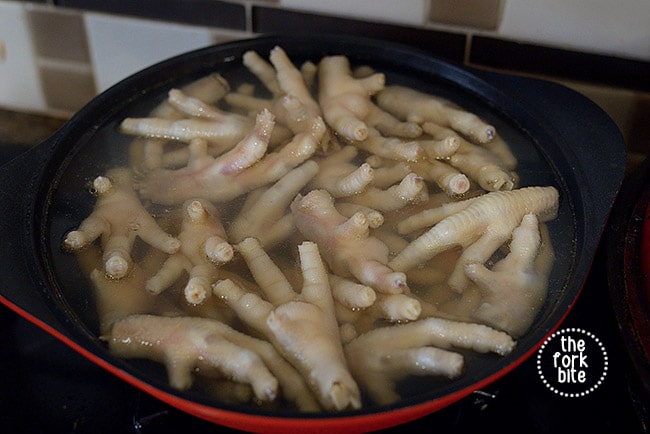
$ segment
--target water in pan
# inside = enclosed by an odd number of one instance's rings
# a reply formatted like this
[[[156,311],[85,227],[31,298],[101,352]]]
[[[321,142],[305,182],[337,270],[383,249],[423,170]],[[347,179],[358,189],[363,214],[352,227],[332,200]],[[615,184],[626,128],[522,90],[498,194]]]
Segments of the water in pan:
[[[48,208],[51,263],[57,288],[62,290],[64,301],[92,335],[98,336],[98,320],[88,281],[83,275],[74,256],[61,250],[61,241],[67,232],[77,227],[80,221],[91,212],[94,200],[88,188],[93,178],[105,173],[109,168],[127,164],[132,138],[117,132],[119,122],[126,116],[146,116],[165,96],[170,87],[179,87],[209,72],[202,69],[171,83],[163,83],[141,95],[134,95],[128,104],[117,105],[105,122],[89,133],[84,133],[59,171],[55,189]],[[351,58],[355,64],[370,64],[374,69],[386,73],[387,83],[402,84],[445,97],[488,121],[509,144],[519,162],[517,170],[521,186],[534,185],[555,185],[562,193],[565,188],[554,166],[539,149],[545,145],[538,143],[497,107],[457,83],[415,70],[410,70],[384,59],[376,63],[366,55],[359,59]],[[559,258],[551,276],[549,297],[532,330],[551,312],[563,288],[574,248],[574,225],[570,203],[565,199],[561,204],[559,216],[549,226],[555,249]],[[497,371],[510,361],[496,356],[466,353],[466,372],[461,379],[449,382],[434,378],[423,381],[406,382],[401,388],[404,395],[410,397],[409,401],[440,396],[460,386],[466,386]],[[239,81],[254,82],[255,78],[244,68],[234,62],[221,65],[218,71],[226,77],[235,89]],[[166,382],[165,372],[160,366],[147,362],[131,361],[131,365],[146,378],[162,385]],[[199,400],[211,400],[198,390],[192,390],[189,395]],[[291,58],[298,63],[305,59],[296,56]],[[511,357],[518,357],[517,350]],[[318,60],[317,56],[309,60]]]

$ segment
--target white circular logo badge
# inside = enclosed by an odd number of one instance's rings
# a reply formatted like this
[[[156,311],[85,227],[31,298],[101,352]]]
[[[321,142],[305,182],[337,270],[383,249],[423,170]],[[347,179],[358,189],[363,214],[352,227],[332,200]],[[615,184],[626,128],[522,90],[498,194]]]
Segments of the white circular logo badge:
[[[582,397],[594,391],[602,383],[606,376],[608,368],[608,362],[607,353],[601,341],[591,333],[578,328],[568,328],[554,332],[541,346],[537,355],[537,370],[544,385],[553,392],[564,397]]]

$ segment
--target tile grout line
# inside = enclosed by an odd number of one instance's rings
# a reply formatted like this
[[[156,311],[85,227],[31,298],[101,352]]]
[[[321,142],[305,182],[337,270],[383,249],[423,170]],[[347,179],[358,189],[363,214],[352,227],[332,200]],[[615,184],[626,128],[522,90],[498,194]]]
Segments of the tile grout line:
[[[465,45],[464,49],[463,60],[464,65],[468,65],[470,64],[471,56],[471,49],[473,34],[469,31],[466,35]]]

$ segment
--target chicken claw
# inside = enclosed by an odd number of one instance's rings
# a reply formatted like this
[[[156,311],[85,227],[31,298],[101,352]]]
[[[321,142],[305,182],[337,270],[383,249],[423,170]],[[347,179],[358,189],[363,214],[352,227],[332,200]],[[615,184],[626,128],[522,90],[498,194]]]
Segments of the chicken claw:
[[[180,250],[168,258],[157,273],[146,282],[146,289],[153,294],[158,294],[173,284],[181,275],[183,271],[189,272],[189,279],[184,289],[185,297],[188,303],[195,305],[204,302],[212,292],[211,287],[218,275],[217,265],[230,261],[233,257],[234,252],[233,248],[226,240],[226,233],[218,217],[216,209],[211,204],[197,199],[188,201],[184,207],[184,214],[179,238],[182,244]]]
[[[361,78],[355,78],[350,69],[349,60],[344,56],[326,56],[319,62],[319,102],[322,108],[326,122],[340,135],[349,141],[361,141],[367,139],[369,126],[363,121],[368,115],[373,104],[369,97],[383,88],[385,84],[384,74],[377,73]]]
[[[435,209],[426,211],[443,218],[440,222],[432,221],[434,226],[412,242],[387,264],[396,271],[406,271],[444,251],[460,245],[464,250],[451,275],[448,282],[451,287],[459,291],[463,290],[469,282],[465,274],[465,265],[471,263],[485,263],[511,236],[513,231],[520,223],[524,215],[534,213],[542,222],[555,217],[559,203],[558,191],[553,187],[530,187],[507,191],[490,192],[481,196],[450,204],[439,213]],[[407,225],[409,219],[405,219],[400,225]]]
[[[252,109],[267,108],[275,114],[280,122],[287,126],[295,134],[302,132],[310,127],[310,123],[314,118],[322,117],[320,107],[311,94],[307,84],[301,72],[295,66],[281,47],[276,46],[269,53],[269,63],[254,51],[248,51],[244,53],[243,58],[244,65],[262,82],[272,95],[272,99],[264,99],[239,93],[231,93],[225,96],[226,101],[234,107]],[[328,137],[324,137],[324,142],[329,141]]]
[[[312,189],[326,189],[332,196],[336,198],[354,195],[363,192],[373,180],[373,171],[369,164],[365,163],[360,166],[355,165],[351,161],[358,156],[358,149],[353,146],[345,146],[345,147],[317,160],[319,168],[318,172],[308,186]]]
[[[177,170],[163,169],[157,169],[152,171],[136,186],[140,195],[157,203],[169,205],[182,202],[193,197],[204,197],[210,200],[218,200],[224,195],[223,184],[229,185],[228,180],[236,177],[263,157],[267,149],[274,123],[274,117],[269,111],[262,111],[257,117],[254,128],[232,149],[216,158],[209,156],[207,150],[207,143],[202,139],[194,140],[190,143],[190,159],[187,166]]]
[[[443,98],[399,85],[391,85],[384,88],[377,95],[377,105],[401,119],[421,124],[428,121],[450,128],[473,139],[479,143],[488,143],[496,136],[495,128],[474,114],[458,107],[450,101]]]
[[[305,236],[319,245],[323,257],[334,273],[342,277],[353,276],[361,283],[383,293],[401,293],[408,290],[405,273],[394,271],[387,266],[389,251],[387,246],[377,238],[370,236],[368,221],[364,213],[358,212],[349,219],[340,214],[335,207],[333,198],[324,190],[313,190],[303,197],[299,195],[291,205],[294,221],[299,231]]]
[[[461,172],[479,184],[481,188],[487,191],[503,191],[512,190],[515,186],[516,178],[511,171],[506,168],[507,163],[500,160],[500,156],[492,152],[485,147],[473,144],[450,129],[426,121],[423,125],[423,130],[433,137],[440,140],[445,139],[455,139],[458,143],[458,150],[447,157],[447,163]]]
[[[383,190],[373,186],[358,194],[348,197],[347,200],[358,205],[373,209],[380,212],[386,212],[395,211],[411,205],[418,204],[426,202],[429,196],[427,186],[422,177],[411,171],[401,179],[400,182]]]
[[[147,212],[132,188],[132,175],[130,170],[125,168],[117,168],[108,172],[107,176],[101,176],[96,178],[92,184],[98,198],[93,211],[87,218],[83,220],[78,229],[68,233],[63,243],[65,248],[71,250],[78,250],[88,245],[101,236],[104,270],[107,276],[114,279],[119,279],[127,275],[132,266],[131,252],[136,236],[152,246],[166,253],[173,254],[180,248],[180,241],[168,234],[160,228],[154,217]]]
[[[465,265],[465,273],[479,288],[484,293],[483,302],[473,314],[474,317],[491,326],[505,331],[515,338],[521,336],[529,327],[546,297],[549,273],[553,262],[554,253],[548,239],[548,234],[544,226],[541,235],[537,217],[533,214],[525,214],[519,227],[514,230],[509,253],[506,257],[495,264],[490,270],[481,263],[470,263]]]
[[[243,207],[227,229],[232,242],[239,242],[249,237],[256,237],[265,248],[269,248],[288,238],[295,229],[291,215],[286,213],[289,204],[295,196],[315,175],[318,171],[318,164],[313,161],[308,161],[289,172],[268,188],[264,187],[250,193]]]
[[[304,284],[300,294],[296,293],[280,271],[255,239],[250,238],[241,243],[239,249],[269,302],[243,289],[230,280],[224,280],[214,284],[214,292],[228,303],[244,322],[264,334],[303,376],[325,409],[332,410],[358,409],[362,405],[358,387],[348,370],[341,342],[326,268],[314,243],[306,242],[299,245],[299,251]]]
[[[236,381],[252,385],[256,398],[262,401],[273,401],[278,393],[278,381],[255,351],[233,341],[229,335],[238,333],[223,324],[213,320],[194,317],[167,317],[148,315],[133,315],[115,323],[109,342],[109,350],[118,357],[129,358],[147,358],[165,364],[171,386],[180,390],[189,389],[193,383],[192,372],[199,371],[205,374],[214,369]]]
[[[395,389],[395,383],[409,375],[444,376],[452,379],[460,376],[464,367],[464,359],[460,354],[447,350],[453,347],[472,350],[481,353],[492,352],[505,356],[513,350],[515,343],[509,335],[480,324],[466,323],[432,317],[405,324],[400,324],[375,329],[359,336],[345,346],[346,355],[352,372],[373,399],[380,404],[389,404],[400,398]]]

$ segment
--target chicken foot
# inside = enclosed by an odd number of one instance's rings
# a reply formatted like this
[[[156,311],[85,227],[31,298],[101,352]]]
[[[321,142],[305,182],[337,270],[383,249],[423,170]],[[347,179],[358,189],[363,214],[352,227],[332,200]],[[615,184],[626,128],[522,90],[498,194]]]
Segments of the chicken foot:
[[[270,248],[288,238],[295,228],[291,215],[287,213],[288,206],[297,194],[315,175],[318,171],[318,164],[310,160],[290,171],[270,187],[251,192],[239,213],[228,227],[228,233],[231,240],[236,243],[240,242],[246,238],[251,237],[257,238],[265,248]]]
[[[147,172],[153,169],[160,168],[163,164],[163,156],[164,150],[167,140],[161,139],[139,137],[132,142],[129,150],[131,166],[137,171]],[[195,98],[206,104],[213,104],[219,101],[226,93],[230,91],[230,85],[224,77],[217,73],[212,73],[188,84],[179,89],[186,96]],[[168,119],[177,119],[182,118],[182,114],[172,106],[167,98],[149,113],[149,117]]]
[[[357,213],[350,218],[346,218],[338,212],[334,205],[334,200],[330,194],[323,190],[313,190],[304,196],[298,196],[291,205],[291,209],[296,227],[308,239],[317,243],[325,260],[333,272],[342,277],[354,276],[359,282],[370,287],[379,292],[390,293],[401,293],[408,290],[405,273],[395,272],[387,266],[389,253],[388,247],[379,240],[371,236],[369,232],[368,220],[362,212]]]
[[[324,119],[331,128],[348,141],[352,142],[365,140],[368,135],[368,126],[364,121],[371,109],[372,103],[369,97],[385,87],[385,76],[381,73],[377,73],[361,78],[355,78],[352,74],[348,58],[344,56],[325,56],[319,63],[319,92],[318,99],[323,111]]]
[[[371,186],[361,193],[345,198],[350,202],[382,212],[396,211],[409,205],[422,203],[427,201],[428,197],[428,192],[426,184],[421,176],[411,172],[405,176],[400,182],[384,190]]]
[[[509,335],[480,324],[458,322],[445,319],[431,317],[408,323],[378,328],[363,334],[349,342],[345,347],[346,356],[351,370],[361,385],[378,404],[389,404],[400,398],[395,389],[395,383],[408,375],[457,377],[461,375],[464,365],[463,357],[459,354],[448,350],[453,347],[472,350],[480,353],[491,352],[501,355],[508,355],[516,344]]]
[[[357,157],[358,153],[358,149],[353,146],[346,146],[341,149],[331,153],[324,157],[317,159],[319,169],[316,175],[309,185],[310,189],[325,189],[335,198],[350,196],[363,192],[373,180],[373,171],[369,164],[365,163],[359,166],[354,165],[351,161]]]
[[[482,303],[473,314],[475,318],[486,324],[504,331],[515,337],[522,336],[530,326],[540,308],[545,301],[548,288],[548,279],[554,256],[553,250],[550,244],[546,227],[539,227],[538,218],[533,214],[526,214],[519,225],[514,231],[508,255],[493,266],[491,270],[480,263],[470,263],[465,265],[465,272],[471,281],[477,284],[483,294]]]
[[[426,152],[417,140],[406,140],[396,137],[388,137],[384,136],[377,130],[371,126],[367,126],[367,131],[366,138],[360,141],[354,142],[355,146],[369,153],[382,157],[390,159],[411,162],[417,161],[425,156]]]
[[[480,185],[480,187],[487,191],[512,190],[515,184],[515,180],[511,171],[505,169],[505,164],[499,160],[499,157],[484,147],[473,144],[450,129],[430,122],[423,123],[423,129],[437,139],[454,138],[459,144],[457,151],[448,157],[447,163],[466,175]]]
[[[443,219],[413,241],[387,264],[394,270],[406,271],[444,251],[459,245],[464,249],[448,281],[449,285],[461,292],[469,282],[465,274],[465,265],[471,263],[485,263],[493,253],[511,237],[513,231],[520,223],[524,215],[533,213],[543,222],[555,217],[558,207],[558,191],[553,187],[530,187],[507,191],[492,192],[460,202],[452,203],[442,210]]]
[[[254,239],[248,239],[243,247],[242,253],[257,282],[269,301],[243,289],[230,280],[219,281],[213,287],[215,294],[232,307],[243,321],[266,336],[304,377],[325,409],[332,410],[356,409],[361,407],[361,399],[356,383],[348,371],[337,325],[327,271],[315,244],[310,242],[304,242],[299,247],[303,280],[303,288],[299,294],[294,291],[282,273]]]
[[[178,280],[184,271],[189,273],[189,279],[184,288],[185,300],[192,305],[202,304],[212,293],[211,286],[217,279],[218,275],[217,266],[230,261],[233,257],[234,253],[233,247],[228,243],[225,230],[219,219],[216,208],[207,202],[196,199],[187,202],[184,206],[184,214],[180,233],[178,237],[181,242],[180,250],[168,258],[163,264],[159,271],[146,282],[146,289],[153,294],[159,294]]]
[[[413,171],[427,181],[436,185],[450,196],[457,196],[466,193],[470,188],[471,184],[469,179],[466,175],[450,165],[442,161],[434,160],[423,160],[412,165]]]
[[[137,186],[139,192],[143,197],[162,204],[171,204],[181,202],[193,197],[204,197],[208,199],[212,199],[211,195],[207,194],[212,186],[218,185],[220,180],[231,177],[252,165],[262,158],[265,154],[274,124],[274,117],[269,111],[263,111],[257,117],[254,128],[231,150],[216,158],[208,155],[206,142],[202,140],[195,140],[190,143],[190,159],[187,166],[178,170],[160,169],[152,171]]]
[[[463,110],[444,98],[399,85],[391,85],[386,87],[376,94],[377,105],[401,119],[420,124],[429,121],[452,129],[465,136],[470,137],[478,143],[490,142],[495,136],[496,132],[494,127],[488,124],[476,115],[468,111]]]
[[[269,63],[254,51],[249,51],[243,54],[244,64],[263,84],[272,94],[272,99],[266,99],[239,93],[233,93],[226,95],[225,100],[230,104],[235,107],[257,110],[264,108],[271,110],[276,116],[279,122],[285,125],[295,134],[302,132],[309,128],[312,120],[322,116],[320,107],[312,95],[301,71],[297,69],[281,47],[274,47],[269,54]]]
[[[127,358],[145,358],[162,363],[166,366],[171,387],[181,390],[188,390],[193,382],[192,373],[196,371],[205,372],[215,369],[233,380],[251,385],[259,401],[274,401],[278,393],[278,381],[255,351],[232,342],[228,335],[237,333],[224,324],[208,319],[192,317],[167,317],[148,315],[133,315],[115,323],[109,341],[109,350],[118,357]]]
[[[117,168],[109,171],[106,176],[98,176],[93,182],[93,188],[97,196],[97,201],[91,214],[83,220],[77,229],[72,231],[67,234],[63,243],[64,248],[74,251],[81,249],[101,237],[101,243],[103,254],[104,271],[109,278],[118,279],[125,277],[132,267],[133,261],[131,257],[131,252],[137,236],[151,246],[169,254],[175,253],[181,246],[180,241],[165,232],[143,206],[132,187],[132,175],[130,170],[125,168]]]
[[[140,194],[145,198],[157,203],[168,205],[182,202],[193,197],[201,197],[214,202],[227,201],[264,185],[275,182],[288,172],[309,158],[316,150],[326,130],[321,118],[315,118],[309,129],[296,135],[291,141],[277,151],[264,154],[273,124],[273,114],[264,110],[258,117],[255,127],[244,140],[233,149],[220,157],[214,158],[206,154],[205,146],[195,148],[187,167],[175,170],[160,169],[153,171],[138,185]]]

